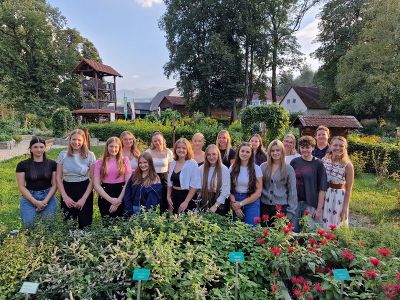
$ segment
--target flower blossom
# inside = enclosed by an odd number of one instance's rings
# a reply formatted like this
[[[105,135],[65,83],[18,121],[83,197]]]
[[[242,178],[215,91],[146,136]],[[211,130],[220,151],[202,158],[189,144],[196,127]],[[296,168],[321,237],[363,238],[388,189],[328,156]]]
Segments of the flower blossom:
[[[381,248],[377,250],[377,253],[381,255],[387,257],[385,256],[389,256],[392,253],[390,249],[386,248]]]
[[[378,273],[374,270],[366,270],[364,273],[364,275],[366,278],[373,279],[377,277],[378,275]]]
[[[281,249],[278,247],[272,247],[271,251],[275,256],[279,256],[281,252]]]

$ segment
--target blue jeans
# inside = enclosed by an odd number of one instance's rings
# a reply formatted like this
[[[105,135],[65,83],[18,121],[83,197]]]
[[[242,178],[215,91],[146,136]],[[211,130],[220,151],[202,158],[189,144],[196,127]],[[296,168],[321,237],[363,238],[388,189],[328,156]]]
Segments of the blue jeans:
[[[299,201],[298,204],[296,211],[295,217],[293,218],[293,222],[295,226],[294,232],[300,232],[300,225],[299,220],[304,216],[304,212],[309,209],[311,218],[310,219],[310,225],[312,229],[316,229],[318,227],[322,227],[322,217],[321,215],[319,220],[314,220],[313,216],[316,209],[315,207],[309,205],[304,201]]]
[[[50,199],[46,207],[42,211],[38,212],[36,211],[36,207],[28,200],[21,195],[20,198],[20,214],[24,227],[30,227],[33,225],[36,218],[49,217],[54,216],[57,210],[57,200],[54,194]],[[39,191],[35,191],[31,190],[29,191],[34,198],[39,201],[43,201],[49,193],[50,189],[49,187],[48,189]]]
[[[260,200],[258,199],[252,203],[246,205],[242,207],[242,210],[244,214],[244,216],[242,220],[247,224],[254,226],[258,225],[257,224],[254,220],[255,217],[260,217]],[[242,201],[249,196],[245,193],[235,193],[234,196],[236,201]],[[237,218],[235,215],[234,217],[235,221]]]

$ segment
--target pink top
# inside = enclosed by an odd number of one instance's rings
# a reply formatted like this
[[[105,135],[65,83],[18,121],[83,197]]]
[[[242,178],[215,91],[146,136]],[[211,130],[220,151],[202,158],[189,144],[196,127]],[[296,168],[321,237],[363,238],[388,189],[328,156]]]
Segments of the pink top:
[[[124,160],[125,170],[125,175],[121,176],[119,176],[118,171],[117,162],[115,158],[109,158],[107,165],[107,169],[106,176],[102,179],[100,180],[104,183],[108,183],[109,184],[125,182],[130,178],[132,171],[129,159],[126,156],[122,159]],[[94,177],[97,178],[101,178],[100,174],[100,170],[103,163],[103,160],[99,159],[101,160],[97,160],[95,165],[94,172]]]

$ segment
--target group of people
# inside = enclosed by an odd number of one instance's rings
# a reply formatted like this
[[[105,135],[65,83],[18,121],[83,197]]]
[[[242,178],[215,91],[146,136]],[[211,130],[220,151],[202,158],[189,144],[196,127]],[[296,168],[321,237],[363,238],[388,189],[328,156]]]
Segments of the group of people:
[[[321,125],[314,136],[302,136],[298,142],[299,154],[296,150],[296,138],[291,134],[286,135],[283,140],[273,140],[264,151],[261,135],[254,134],[248,142],[242,142],[235,151],[232,146],[229,132],[225,130],[220,131],[214,144],[205,147],[205,136],[197,132],[190,141],[184,138],[177,139],[172,150],[167,148],[165,136],[159,131],[152,133],[150,148],[140,154],[136,139],[130,131],[123,131],[119,137],[111,137],[107,140],[101,158],[96,160],[94,153],[89,150],[85,134],[80,128],[71,132],[67,149],[61,152],[56,162],[46,158],[44,139],[33,137],[30,143],[30,158],[19,163],[16,169],[18,186],[21,194],[20,201],[21,218],[25,226],[33,226],[36,217],[52,216],[57,210],[56,191],[60,192],[62,210],[66,219],[76,219],[81,229],[92,223],[93,207],[93,190],[97,191],[99,211],[105,223],[110,218],[138,215],[143,210],[159,208],[161,213],[169,211],[175,214],[197,209],[227,216],[231,210],[235,219],[240,219],[251,225],[255,225],[258,218],[265,215],[272,217],[278,212],[285,214],[294,225],[296,232],[300,230],[299,219],[305,214],[310,214],[312,225],[328,227],[332,224],[338,226],[348,221],[348,211],[354,177],[353,167],[347,153],[347,140],[337,135],[329,141],[329,129]]]

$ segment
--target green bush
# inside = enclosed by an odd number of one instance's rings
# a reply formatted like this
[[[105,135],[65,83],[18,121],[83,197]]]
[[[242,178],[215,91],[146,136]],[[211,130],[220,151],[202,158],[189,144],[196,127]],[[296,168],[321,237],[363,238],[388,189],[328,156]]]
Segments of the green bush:
[[[17,122],[14,120],[0,120],[0,134],[4,134],[9,135],[15,134],[18,128],[19,127]]]
[[[375,166],[376,158],[381,162],[383,162],[386,156],[388,159],[388,164],[387,168],[390,174],[398,171],[400,164],[400,147],[393,145],[384,143],[380,143],[372,144],[358,141],[354,138],[350,136],[349,139],[349,153],[352,154],[357,152],[362,154],[363,158],[366,162],[365,167],[365,171],[371,173],[376,173],[377,171]]]
[[[52,120],[53,134],[57,137],[63,137],[67,131],[71,129],[73,126],[73,119],[71,111],[66,107],[61,107],[54,112],[52,116]]]
[[[9,141],[10,141],[14,138],[12,136],[8,134],[4,134],[0,133],[0,142]]]
[[[365,168],[365,166],[367,162],[362,152],[355,152],[350,155],[350,157],[351,161],[354,167],[354,175],[356,176],[364,172]]]

